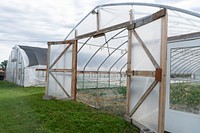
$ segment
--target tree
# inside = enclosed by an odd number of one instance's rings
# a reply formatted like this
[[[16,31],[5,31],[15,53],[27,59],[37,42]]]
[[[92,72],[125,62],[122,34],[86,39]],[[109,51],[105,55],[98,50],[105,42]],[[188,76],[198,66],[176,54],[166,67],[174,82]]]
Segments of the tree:
[[[5,61],[1,62],[0,67],[1,65],[2,69],[4,69],[5,71],[7,64],[8,60],[3,60]]]

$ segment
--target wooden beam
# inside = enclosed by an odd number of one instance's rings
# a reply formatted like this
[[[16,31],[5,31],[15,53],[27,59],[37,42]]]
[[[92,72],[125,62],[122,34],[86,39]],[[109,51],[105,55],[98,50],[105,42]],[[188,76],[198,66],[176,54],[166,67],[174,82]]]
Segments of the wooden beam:
[[[128,26],[128,29],[133,29],[143,26],[152,22],[165,16],[166,14],[166,9],[163,9],[151,15],[138,19],[134,21],[134,25]]]
[[[54,41],[48,42],[48,45],[54,45],[67,44],[74,44],[75,42],[75,40],[65,40],[63,41]]]
[[[186,40],[196,38],[200,38],[200,32],[196,32],[194,33],[193,33],[181,35],[169,37],[167,39],[168,42],[173,42]]]
[[[51,69],[48,71],[53,72],[72,72],[72,69]]]
[[[99,32],[100,26],[100,10],[98,8],[96,13],[97,21],[97,32]]]
[[[75,100],[76,100],[76,96],[77,88],[76,84],[77,82],[77,44],[78,46],[77,41],[73,44],[72,53],[72,74],[71,89],[72,99]]]
[[[107,27],[109,28],[100,29],[99,32],[96,31],[88,33],[82,35],[78,35],[76,38],[77,40],[85,38],[90,37],[94,35],[102,33],[102,34],[105,33],[120,29],[125,28],[127,28],[130,24],[129,20],[128,22],[121,23],[113,26]]]
[[[129,72],[127,70],[127,75],[136,76],[140,76],[151,77],[155,77],[156,73],[155,71],[143,71],[133,70]]]
[[[82,35],[78,35],[76,38],[77,40],[85,38],[90,37],[96,34],[105,33],[120,29],[125,28],[130,29],[134,29],[142,26],[149,23],[154,21],[162,17],[166,14],[166,9],[163,9],[151,15],[132,21],[134,22],[130,24],[130,21],[125,22],[115,25],[108,27],[107,28],[99,29],[99,31],[96,31],[88,33]]]
[[[61,53],[57,58],[51,65],[49,68],[51,69],[59,60],[65,53],[69,48],[72,44],[71,43],[69,44],[68,45]]]
[[[49,71],[50,61],[50,57],[51,45],[48,45],[47,57],[47,61],[46,65],[47,63],[46,72],[46,80],[45,78],[46,82],[45,93],[45,95],[48,95],[49,83]]]
[[[159,66],[155,59],[154,58],[151,53],[148,49],[144,43],[135,30],[133,30],[133,33],[136,38],[141,45],[147,55],[151,61],[155,68],[159,68]]]
[[[143,133],[145,132],[143,131],[149,131],[147,132],[152,133],[155,131],[152,131],[148,128],[142,124],[128,116],[129,115],[124,115],[124,119],[128,122],[132,124],[137,127],[140,131],[138,132]]]
[[[124,117],[124,119],[128,122],[132,124],[132,118],[125,114]]]
[[[68,94],[64,88],[54,75],[50,72],[49,73],[60,87],[66,95],[70,98],[69,94]]]
[[[127,71],[131,71],[132,63],[131,64],[132,54],[132,42],[133,44],[132,37],[132,30],[128,30],[128,47],[127,62]],[[126,115],[128,115],[130,111],[131,99],[131,77],[132,77],[131,75],[127,75],[127,83],[126,87],[127,91],[126,96],[126,104],[127,102],[126,109]],[[130,11],[130,15],[129,13],[130,17],[130,21],[129,24],[132,24],[133,22],[133,14],[131,9]]]
[[[165,125],[165,113],[166,97],[166,71],[167,67],[166,69],[167,63],[167,30],[168,24],[167,26],[168,20],[167,14],[166,16],[161,19],[161,39],[160,56],[160,66],[162,70],[161,76],[161,80],[159,94],[159,105],[158,114],[159,112],[158,117],[158,133],[164,133]]]
[[[154,88],[157,84],[159,82],[155,80],[154,81],[149,87],[146,91],[142,96],[135,106],[134,107],[129,114],[129,117],[133,117],[132,116],[137,110],[144,101]]]
[[[77,74],[84,74],[82,73],[87,74],[127,74],[124,72],[119,72],[109,71],[111,72],[107,71],[77,71]]]
[[[36,71],[46,71],[46,69],[36,69]]]
[[[118,72],[110,71],[112,72],[106,71],[97,71],[99,72],[95,71],[78,71],[77,69],[77,74],[84,74],[82,73],[87,74],[126,74],[126,72]],[[72,69],[51,69],[48,71],[53,72],[72,72]],[[46,69],[43,70],[46,71]]]

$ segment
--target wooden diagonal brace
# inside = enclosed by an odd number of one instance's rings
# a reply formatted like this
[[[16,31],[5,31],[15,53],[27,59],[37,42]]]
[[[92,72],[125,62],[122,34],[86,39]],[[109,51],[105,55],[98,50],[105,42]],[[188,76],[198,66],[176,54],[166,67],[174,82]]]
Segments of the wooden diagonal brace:
[[[51,65],[49,68],[50,69],[54,66],[65,53],[69,48],[72,44],[69,44],[62,52],[57,58]]]
[[[129,114],[129,117],[131,117],[137,110],[144,101],[154,88],[157,84],[159,82],[155,80],[154,81],[149,87],[146,91],[142,96],[138,102],[136,104]]]
[[[51,72],[49,72],[49,73],[53,78],[56,82],[61,88],[66,95],[70,98],[70,96],[66,91],[61,84]]]

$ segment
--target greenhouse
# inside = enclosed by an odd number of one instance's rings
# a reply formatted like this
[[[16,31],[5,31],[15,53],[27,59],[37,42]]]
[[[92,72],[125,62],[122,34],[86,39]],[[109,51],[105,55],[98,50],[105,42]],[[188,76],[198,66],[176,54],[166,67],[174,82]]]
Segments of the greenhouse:
[[[186,133],[191,132],[196,133],[200,131],[200,61],[199,63],[200,56],[199,52],[200,48],[200,14],[190,11],[174,7],[164,5],[145,3],[117,3],[115,4],[108,4],[97,6],[90,12],[77,24],[63,41],[52,42],[48,42],[47,71],[47,82],[45,98],[70,99],[78,100],[98,109],[111,110],[119,115],[123,115],[126,120],[139,127],[142,132],[156,132],[163,133],[163,131],[177,133]]]
[[[12,50],[8,60],[6,71],[6,80],[10,82],[14,83],[18,85],[26,87],[31,86],[45,86],[46,66],[47,53],[47,49],[46,48],[42,48],[26,46],[16,45]]]

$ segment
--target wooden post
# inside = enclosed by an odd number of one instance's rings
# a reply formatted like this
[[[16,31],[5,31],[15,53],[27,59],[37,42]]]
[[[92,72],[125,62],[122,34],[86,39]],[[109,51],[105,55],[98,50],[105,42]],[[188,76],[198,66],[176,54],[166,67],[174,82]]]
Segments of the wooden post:
[[[168,20],[167,22],[167,15],[166,15],[162,18],[161,19],[161,41],[160,58],[160,66],[162,70],[162,76],[160,84],[159,97],[159,103],[158,126],[158,133],[164,133],[165,123],[165,112],[166,96],[166,74],[167,58],[167,26],[168,28],[167,24]]]
[[[51,46],[48,42],[48,46],[47,57],[47,61],[46,66],[47,64],[46,71],[46,89],[45,87],[46,91],[45,89],[45,95],[48,95],[49,81],[49,72],[50,60],[50,56]]]
[[[100,28],[100,13],[98,9],[96,13],[97,19],[97,32],[99,32]]]
[[[132,53],[131,55],[132,51],[132,29],[128,30],[128,52],[127,57],[128,55],[127,60],[127,72],[129,73],[131,70],[131,57]],[[130,100],[131,88],[131,80],[132,74],[128,74],[127,77],[127,91],[126,96],[127,102],[126,111],[126,115],[129,115],[130,109],[130,102],[131,98]],[[134,23],[133,22],[133,17],[132,10],[130,10],[130,24]]]
[[[77,85],[76,87],[77,79],[77,39],[73,45],[72,54],[72,74],[71,89],[71,95],[73,100],[76,100],[76,95]]]

